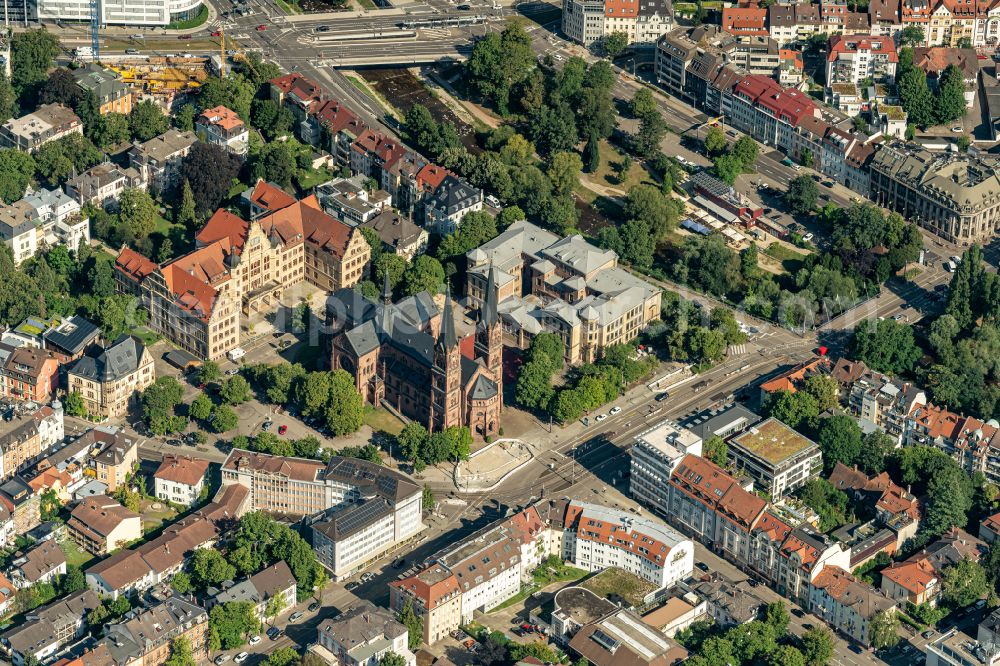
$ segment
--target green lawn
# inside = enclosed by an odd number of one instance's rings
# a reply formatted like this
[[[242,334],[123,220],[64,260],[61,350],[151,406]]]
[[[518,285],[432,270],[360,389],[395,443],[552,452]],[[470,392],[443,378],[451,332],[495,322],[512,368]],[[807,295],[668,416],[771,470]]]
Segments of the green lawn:
[[[575,582],[587,576],[589,572],[585,570],[567,565],[561,561],[557,566],[547,562],[543,562],[532,574],[535,583],[541,587],[558,582]]]
[[[78,567],[83,568],[94,559],[94,556],[81,548],[76,542],[68,538],[59,544],[66,557],[67,565],[74,565]]]
[[[311,191],[315,187],[333,178],[332,172],[328,168],[324,167],[319,169],[300,169],[296,175],[295,180],[299,190],[305,192]]]
[[[618,180],[617,168],[624,158],[623,154],[605,140],[601,140],[600,145],[600,165],[594,173],[588,174],[588,178],[593,182],[606,187],[610,187],[627,192],[631,187],[644,183],[655,184],[650,175],[643,166],[634,161],[622,181]]]
[[[645,597],[656,589],[653,584],[619,568],[612,567],[605,570],[582,583],[581,586],[590,590],[596,594],[611,601],[623,600],[628,606],[637,607],[641,606]]]
[[[284,0],[276,0],[279,7],[287,14],[301,14],[302,12],[301,8],[298,6],[297,2],[288,2]]]
[[[202,25],[208,20],[209,12],[207,5],[202,5],[197,15],[191,19],[180,21],[175,21],[168,24],[167,29],[172,30],[184,30],[198,27]]]
[[[522,602],[539,589],[539,585],[532,583],[522,584],[521,590],[515,595],[499,605],[493,608],[490,612],[495,612]]]
[[[404,425],[399,419],[384,408],[372,408],[364,410],[363,423],[369,426],[375,431],[383,431],[393,435],[398,435],[402,430]]]
[[[176,519],[178,513],[174,509],[164,502],[158,501],[143,500],[141,507],[141,515],[143,527],[143,533],[147,534],[162,527],[164,523]],[[151,508],[153,504],[158,504],[160,508],[156,509]]]
[[[783,269],[790,273],[794,272],[799,269],[807,254],[801,253],[791,249],[776,241],[770,244],[764,251],[764,254],[780,262]]]

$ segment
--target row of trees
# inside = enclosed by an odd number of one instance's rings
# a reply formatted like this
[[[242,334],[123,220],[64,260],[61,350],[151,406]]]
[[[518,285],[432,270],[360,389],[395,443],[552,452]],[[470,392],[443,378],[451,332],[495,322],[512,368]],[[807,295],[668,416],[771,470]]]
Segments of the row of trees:
[[[905,47],[900,50],[896,76],[900,102],[907,114],[910,123],[923,127],[950,122],[964,117],[966,111],[964,74],[955,64],[949,64],[936,81],[935,91],[933,93],[928,84],[928,77],[924,70],[914,64],[914,53],[912,47]]]
[[[731,149],[722,129],[716,126],[710,126],[706,132],[704,143],[706,151],[713,162],[712,172],[719,178],[732,186],[735,182],[737,177],[742,173],[752,173],[757,159],[759,150],[756,141],[749,136],[744,135],[734,143]]]
[[[471,452],[472,436],[468,428],[453,426],[430,434],[422,424],[411,420],[397,437],[397,442],[401,457],[412,463],[414,470],[419,473],[428,465],[434,465],[440,462],[466,460]]]
[[[362,397],[355,387],[354,378],[344,370],[329,372],[308,372],[299,364],[282,363],[274,365],[260,364],[245,366],[242,371],[262,401],[293,407],[306,417],[316,419],[325,425],[334,436],[341,436],[355,432],[362,426],[363,408]]]

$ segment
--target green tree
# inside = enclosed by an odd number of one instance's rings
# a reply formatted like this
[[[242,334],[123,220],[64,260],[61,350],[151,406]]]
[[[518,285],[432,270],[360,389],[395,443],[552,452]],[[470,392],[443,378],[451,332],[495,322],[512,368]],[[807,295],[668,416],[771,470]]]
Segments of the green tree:
[[[903,28],[900,34],[900,47],[922,46],[926,43],[925,39],[924,30],[921,26],[915,25],[910,25]]]
[[[171,580],[171,586],[177,594],[186,595],[192,592],[195,588],[190,575],[182,571],[175,574]]]
[[[79,566],[70,563],[67,567],[67,571],[60,581],[60,595],[66,595],[86,589],[87,585],[84,573]]]
[[[214,212],[226,197],[241,169],[241,162],[239,158],[218,145],[201,142],[196,142],[181,163],[180,178],[188,182],[193,194],[198,214],[204,216]]]
[[[435,499],[433,491],[426,483],[423,488],[422,499],[422,509],[425,511],[432,509],[435,503]]]
[[[861,452],[862,442],[862,432],[860,427],[853,417],[845,415],[836,415],[822,420],[819,427],[818,443],[822,452],[825,470],[829,473],[838,461],[849,467],[853,466]]]
[[[331,376],[330,397],[325,413],[325,418],[328,426],[335,436],[344,436],[358,431],[362,425],[363,407],[363,401],[355,386],[354,378],[344,370],[338,370],[333,372]]]
[[[128,121],[132,136],[139,141],[147,141],[165,132],[169,126],[169,118],[162,111],[158,104],[152,100],[144,100],[134,105],[128,115]]]
[[[818,409],[822,412],[834,409],[838,406],[839,402],[838,398],[839,388],[836,380],[828,375],[812,375],[806,379],[804,390],[816,398]]]
[[[408,645],[411,651],[417,648],[423,643],[423,619],[415,613],[411,601],[407,598],[402,609],[399,612],[397,618],[400,623],[408,629]]]
[[[220,391],[220,397],[225,404],[233,405],[237,405],[247,401],[251,396],[249,383],[245,378],[239,375],[235,375],[226,379],[222,384]]]
[[[18,109],[17,96],[15,92],[10,78],[0,72],[0,123],[4,122],[18,115]]]
[[[949,64],[940,77],[937,95],[935,99],[935,116],[938,123],[947,123],[965,116],[966,112],[964,76],[959,68],[953,64]]]
[[[801,638],[801,647],[807,666],[826,666],[829,662],[833,655],[835,643],[833,634],[824,627],[815,627],[805,632]]]
[[[869,638],[873,647],[877,649],[882,649],[896,645],[900,639],[898,634],[900,623],[898,616],[896,615],[895,608],[892,608],[877,614],[871,619],[869,627]]]
[[[23,198],[27,187],[30,183],[36,170],[36,164],[32,154],[13,149],[1,149],[0,154],[0,198],[5,204],[10,204]]]
[[[515,398],[518,404],[526,409],[532,409],[545,410],[554,394],[554,389],[552,385],[552,368],[542,361],[531,361],[523,365],[519,374],[515,390]]]
[[[808,176],[798,176],[789,183],[788,188],[784,195],[784,201],[791,209],[795,213],[803,214],[811,212],[816,206],[819,196],[819,190],[815,180]]]
[[[153,232],[158,218],[157,205],[146,191],[138,188],[125,188],[118,197],[120,228],[124,238],[133,243],[146,238]]]
[[[519,22],[510,21],[500,33],[492,32],[476,42],[466,67],[473,83],[485,97],[493,102],[502,115],[506,116],[509,112],[511,91],[518,84],[528,79],[535,66],[535,58],[530,37]]]
[[[732,149],[732,154],[739,159],[744,171],[752,171],[753,167],[759,156],[759,148],[757,142],[749,136],[744,135],[737,140]]]
[[[896,447],[896,441],[892,436],[877,430],[867,434],[864,438],[861,450],[856,460],[858,467],[867,474],[877,474],[884,470],[886,459]]]
[[[942,575],[942,599],[951,606],[958,607],[966,607],[987,596],[989,592],[989,585],[985,570],[975,561],[966,558],[956,564],[945,568]]]
[[[220,603],[212,608],[209,615],[209,645],[212,650],[230,650],[240,647],[245,644],[247,635],[256,634],[260,629],[260,623],[256,615],[254,603],[249,601]]]
[[[639,156],[649,158],[660,150],[660,145],[666,135],[668,128],[660,112],[657,110],[642,117],[637,131],[631,138],[632,147]]]
[[[202,548],[195,551],[191,559],[190,569],[196,584],[202,588],[218,585],[225,581],[235,579],[236,570],[219,551],[208,548]]]
[[[917,67],[910,67],[903,72],[898,79],[897,86],[901,104],[908,115],[908,120],[914,124],[923,127],[931,126],[934,121],[934,98],[927,84],[926,72]]]
[[[818,404],[813,396],[803,391],[793,393],[783,390],[770,393],[763,401],[763,411],[767,414],[794,428],[798,428],[802,424],[810,424],[815,421],[819,414]]]
[[[58,38],[44,29],[22,31],[11,36],[11,59],[12,81],[15,90],[20,97],[28,88],[45,80],[49,70],[53,67],[54,60],[61,50]]]
[[[300,662],[300,656],[294,648],[288,647],[281,647],[270,653],[264,662],[265,666],[297,666]]]
[[[235,429],[239,423],[239,418],[235,411],[230,407],[226,405],[218,405],[213,410],[209,424],[212,430],[217,433],[223,433]]]
[[[776,601],[768,604],[765,608],[764,617],[764,621],[774,629],[776,635],[782,636],[787,633],[790,618],[785,601]]]
[[[558,152],[551,156],[547,172],[548,177],[552,183],[553,191],[556,195],[569,195],[579,182],[579,176],[584,166],[579,155],[574,152]]]
[[[69,393],[63,401],[64,410],[67,415],[78,417],[86,416],[86,405],[80,393],[75,391],[70,393]]]
[[[768,662],[769,666],[806,666],[806,660],[804,655],[799,649],[792,645],[782,645],[777,647],[773,653],[769,655]]]
[[[710,156],[716,156],[724,154],[728,146],[728,142],[722,128],[715,126],[711,126],[707,129],[704,142],[705,148]]]
[[[858,323],[850,342],[850,354],[852,358],[863,361],[874,370],[894,375],[911,373],[921,353],[915,342],[912,327],[889,319],[872,321],[866,319]]]
[[[444,269],[438,259],[425,255],[421,255],[408,265],[404,273],[402,282],[404,294],[408,296],[415,295],[423,291],[427,291],[433,295],[438,293],[442,290],[445,280]]]
[[[287,142],[272,142],[261,148],[255,156],[251,158],[250,169],[252,176],[256,179],[262,179],[276,183],[286,188],[291,188],[293,178],[296,174],[298,168],[292,146]]]
[[[641,118],[651,113],[655,112],[658,108],[654,97],[651,91],[647,88],[641,86],[635,93],[630,103],[630,109],[634,118]]]
[[[246,77],[240,73],[232,73],[223,78],[212,76],[205,80],[199,91],[200,104],[202,108],[213,108],[217,106],[224,106],[234,111],[246,122],[252,122],[251,111],[252,104],[258,88]]]
[[[406,660],[395,652],[389,651],[382,656],[379,662],[379,666],[406,666]]]
[[[222,379],[223,374],[218,363],[210,360],[205,360],[197,370],[197,383],[205,385],[216,383]]]
[[[269,99],[258,99],[253,100],[251,107],[250,119],[252,125],[262,131],[269,140],[290,134],[294,121],[294,117],[288,108]]]
[[[165,666],[195,666],[196,663],[190,641],[186,636],[181,635],[172,640],[170,646],[170,657],[165,661]]]
[[[273,624],[274,619],[278,617],[285,608],[286,604],[284,595],[279,594],[271,597],[268,601],[264,613],[265,617],[270,618]]]
[[[615,31],[605,37],[602,42],[603,49],[605,56],[613,60],[619,57],[625,52],[629,45],[629,37],[627,33],[619,31]]]
[[[743,164],[734,154],[725,154],[717,157],[713,160],[713,171],[716,177],[730,185],[735,184],[737,178],[743,171]]]
[[[119,113],[108,113],[99,116],[85,135],[98,147],[102,149],[109,149],[120,144],[128,142],[131,136],[131,131],[129,119],[126,115]]]
[[[189,182],[185,179],[183,182],[181,195],[179,203],[179,207],[175,209],[175,222],[193,230],[198,220],[196,205],[193,192]]]
[[[724,440],[718,436],[713,436],[704,443],[703,457],[713,462],[724,469],[728,463],[728,446]]]

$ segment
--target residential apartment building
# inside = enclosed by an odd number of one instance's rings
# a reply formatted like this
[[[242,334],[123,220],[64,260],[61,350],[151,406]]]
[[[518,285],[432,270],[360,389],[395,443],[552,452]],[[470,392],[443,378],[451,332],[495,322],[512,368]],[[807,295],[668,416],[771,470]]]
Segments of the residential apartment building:
[[[617,0],[564,0],[562,8],[562,31],[568,38],[589,48],[600,42],[612,33],[621,32],[626,34],[630,44],[645,45],[654,43],[662,34],[670,30],[673,24],[673,13],[671,4],[662,0],[656,0],[634,3]]]
[[[892,563],[882,571],[881,590],[901,607],[905,607],[908,602],[916,604],[928,603],[932,605],[937,603],[943,590],[942,582],[945,569],[958,563],[965,559],[978,562],[986,555],[988,548],[986,543],[958,528],[952,528],[939,539],[903,561]]]
[[[450,632],[462,623],[462,593],[456,577],[449,569],[438,563],[433,563],[398,583],[390,583],[390,607],[400,611],[408,602],[412,605],[414,612],[422,618],[423,641],[429,645],[447,637]]]
[[[166,583],[182,568],[197,549],[213,547],[222,531],[228,529],[249,510],[249,491],[241,485],[230,485],[221,489],[211,503],[195,511],[167,528],[157,537],[143,543],[133,550],[122,550],[84,570],[88,587],[100,595],[114,599],[122,595],[139,594],[155,585]]]
[[[416,666],[416,656],[409,650],[407,628],[396,619],[395,613],[379,607],[366,600],[362,600],[338,616],[323,622],[318,626],[318,643],[333,655],[340,666],[377,666],[386,653],[393,653],[402,658],[406,666]]]
[[[14,666],[24,666],[29,657],[36,663],[44,663],[64,645],[82,637],[87,628],[87,615],[100,605],[100,600],[95,593],[89,590],[82,590],[29,612],[22,622],[0,635],[0,642]]]
[[[195,120],[195,130],[197,135],[204,136],[207,143],[219,145],[235,155],[245,155],[248,149],[249,131],[245,123],[235,112],[224,106],[219,106],[205,110]]]
[[[335,579],[346,577],[395,546],[413,537],[422,530],[422,488],[405,475],[375,464],[352,458],[334,457],[326,464],[311,460],[272,456],[235,449],[222,466],[223,485],[238,484],[250,489],[250,507],[256,510],[300,516],[310,516],[314,546],[321,563],[331,571]]]
[[[90,460],[90,464],[96,480],[106,485],[109,492],[113,492],[121,485],[125,483],[128,476],[138,467],[138,441],[130,438],[122,433],[117,433],[110,439],[102,438],[103,445],[93,451]]]
[[[110,162],[103,162],[67,180],[65,187],[66,193],[81,206],[92,204],[99,206],[111,205],[115,203],[126,188],[134,188],[145,189],[146,182],[139,171],[133,167],[122,168]]]
[[[40,497],[22,476],[15,475],[0,484],[0,502],[3,506],[3,525],[2,532],[5,538],[12,539],[14,535],[25,534],[40,524]],[[7,516],[9,513],[12,527],[8,526]]]
[[[8,246],[11,250],[15,265],[19,265],[34,256],[43,245],[41,227],[34,211],[28,203],[22,199],[11,204],[0,206],[0,237]]]
[[[59,366],[58,358],[51,351],[22,347],[10,351],[0,362],[0,393],[3,397],[43,404],[51,402],[58,384],[57,374]]]
[[[98,642],[97,648],[106,647],[111,659],[110,664],[114,666],[163,666],[171,656],[172,647],[178,639],[185,638],[191,649],[191,656],[196,664],[208,659],[208,614],[205,609],[179,596],[174,596],[149,607],[141,607],[118,623],[109,625],[105,628],[103,637]]]
[[[693,543],[674,530],[653,520],[632,516],[601,506],[579,501],[570,501],[564,523],[563,554],[578,567],[593,571],[600,571],[609,567],[617,567],[653,583],[657,590],[663,590],[690,576],[693,569]]]
[[[445,178],[432,194],[427,197],[424,206],[425,219],[424,226],[429,232],[441,235],[448,235],[460,227],[463,218],[469,213],[481,211],[483,206],[483,192],[457,176],[450,175]]]
[[[374,230],[382,242],[383,250],[402,257],[408,261],[412,260],[418,255],[423,253],[427,248],[429,237],[427,230],[414,224],[411,218],[394,210],[388,209],[362,223],[361,226]]]
[[[88,414],[95,417],[114,418],[124,416],[137,397],[139,393],[155,381],[155,372],[153,359],[147,348],[136,338],[124,335],[95,355],[83,356],[67,370],[67,392],[77,394],[82,398]]]
[[[928,404],[926,393],[911,383],[901,381],[871,370],[862,362],[849,361],[841,358],[835,365],[832,374],[841,386],[841,402],[847,409],[865,422],[873,425],[900,440],[906,428],[906,419],[917,407]]]
[[[297,582],[288,565],[283,561],[278,561],[257,572],[245,580],[215,595],[212,600],[213,605],[235,602],[249,602],[253,604],[257,617],[262,623],[272,617],[268,609],[281,608],[274,618],[294,608],[297,602],[296,596]],[[272,602],[273,598],[279,601]]]
[[[671,421],[667,420],[638,435],[631,449],[629,488],[632,497],[662,516],[666,514],[669,507],[668,484],[671,475],[679,462],[688,454],[701,456],[703,443],[701,437]]]
[[[112,113],[129,114],[132,109],[133,101],[133,93],[131,88],[122,82],[120,76],[112,70],[102,67],[95,63],[89,63],[73,71],[73,75],[77,85],[85,92],[94,94],[97,100],[99,111],[102,115]]]
[[[964,96],[967,108],[972,108],[977,94],[980,71],[979,53],[975,48],[919,47],[913,49],[913,65],[924,72],[927,76],[928,84],[932,90],[937,89],[944,71],[950,66],[956,67],[962,75],[963,82],[965,86]],[[1000,7],[996,7],[998,14],[995,23],[1000,24]]]
[[[380,214],[390,209],[391,196],[386,192],[379,190],[369,193],[365,188],[365,181],[369,178],[363,174],[349,178],[336,178],[316,187],[315,193],[323,210],[351,226],[363,225]]]
[[[209,464],[207,460],[171,454],[167,454],[154,474],[154,493],[157,498],[187,507],[193,506],[198,500],[205,486]]]
[[[809,610],[839,632],[847,635],[862,645],[872,644],[871,623],[882,614],[894,614],[897,608],[894,602],[874,587],[855,578],[847,571],[836,566],[826,566],[813,582],[808,606]]]
[[[313,145],[319,145],[320,141],[319,131],[319,125],[310,121],[312,116],[322,105],[324,100],[322,92],[318,85],[298,72],[294,72],[270,80],[269,93],[270,99],[290,110],[295,120],[294,128],[296,135],[304,141]]]
[[[18,589],[23,589],[41,582],[55,583],[58,577],[65,574],[67,569],[67,561],[63,551],[56,539],[50,539],[31,546],[21,555],[15,554],[9,573],[13,585]]]
[[[728,443],[728,458],[735,468],[749,474],[754,480],[756,486],[774,498],[778,498],[802,486],[808,479],[818,475],[822,467],[822,455],[818,445],[774,418],[770,418],[753,426],[749,430],[730,439]]]
[[[195,132],[185,132],[170,128],[166,132],[143,143],[134,145],[128,152],[130,166],[138,172],[142,180],[150,190],[157,192],[166,191],[176,184],[182,160],[190,151],[193,145],[199,141]]]
[[[65,435],[63,409],[58,401],[49,406],[45,406],[19,410],[10,421],[5,423],[0,436],[0,479],[8,479],[31,465],[44,453],[57,444],[62,442]]]
[[[121,289],[139,288],[142,301],[150,306],[150,326],[198,358],[217,359],[239,344],[240,318],[275,308],[285,288],[303,281],[327,291],[354,286],[364,274],[371,251],[361,232],[324,213],[314,195],[298,201],[285,194],[270,196],[275,187],[260,181],[249,198],[267,205],[267,212],[249,222],[225,210],[218,210],[196,236],[196,250],[156,268],[130,250],[123,250],[115,264]]]
[[[105,555],[133,541],[141,538],[143,534],[142,525],[140,516],[121,505],[117,500],[106,496],[96,496],[81,501],[71,513],[71,517],[67,522],[67,530],[72,539],[87,551],[95,555]]]
[[[90,241],[90,227],[88,218],[82,217],[80,204],[62,189],[28,191],[23,199],[34,210],[34,216],[40,223],[41,234],[44,241],[48,246],[62,244],[72,251],[77,251],[80,245]]]
[[[988,242],[993,236],[1000,213],[1000,177],[997,160],[990,156],[971,155],[964,153],[938,153],[892,141],[875,153],[870,165],[870,198],[876,203],[897,212],[947,241],[963,245],[979,242]]]
[[[74,133],[83,135],[83,123],[72,110],[60,104],[45,104],[40,106],[33,112],[16,119],[7,120],[0,128],[0,146],[33,152],[46,143]]]
[[[340,458],[324,470],[324,481],[335,488],[330,508],[312,517],[312,542],[320,562],[331,571],[334,580],[340,580],[360,570],[392,549],[416,536],[424,527],[422,520],[422,488],[407,476],[371,464],[348,458]]]
[[[617,253],[592,246],[579,235],[561,238],[526,221],[513,224],[496,238],[466,254],[468,264],[466,292],[473,307],[480,306],[488,294],[495,294],[503,330],[511,336],[520,348],[527,348],[535,335],[543,331],[558,334],[564,343],[566,363],[573,365],[596,360],[605,347],[634,340],[646,326],[660,317],[660,289],[619,267]]]
[[[767,16],[768,12],[766,8],[758,6],[754,3],[747,6],[728,7],[723,10],[721,26],[723,30],[737,37],[768,36],[767,23]]]
[[[663,633],[653,628],[631,610],[620,608],[593,621],[585,623],[567,641],[569,648],[595,666],[615,666],[622,663],[628,663],[636,666],[679,665],[688,661],[688,651]]]
[[[827,49],[826,76],[827,85],[838,83],[845,83],[860,85],[867,80],[873,83],[892,83],[895,79],[898,60],[895,43],[891,37],[875,37],[868,35],[835,35],[830,38]]]

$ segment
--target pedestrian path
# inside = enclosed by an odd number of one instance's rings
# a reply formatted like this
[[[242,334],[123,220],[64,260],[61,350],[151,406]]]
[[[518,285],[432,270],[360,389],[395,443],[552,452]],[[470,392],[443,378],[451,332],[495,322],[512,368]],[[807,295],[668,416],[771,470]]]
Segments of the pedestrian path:
[[[728,347],[727,356],[732,357],[743,355],[747,353],[747,345],[744,343],[740,344],[731,345]]]

